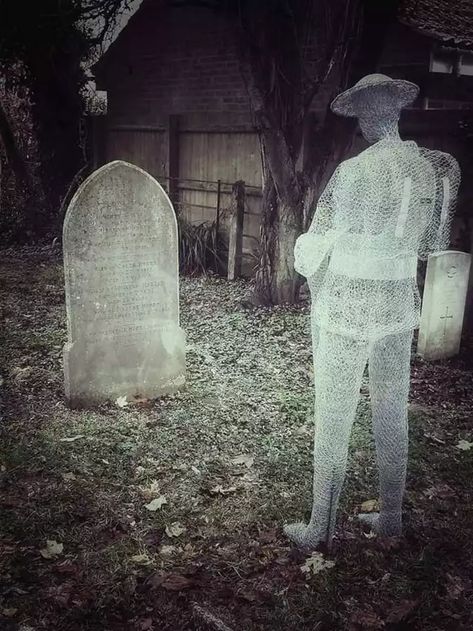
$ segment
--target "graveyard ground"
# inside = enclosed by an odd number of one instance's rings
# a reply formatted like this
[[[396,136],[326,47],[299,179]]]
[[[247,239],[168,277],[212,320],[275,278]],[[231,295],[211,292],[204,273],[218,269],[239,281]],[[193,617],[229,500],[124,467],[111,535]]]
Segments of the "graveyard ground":
[[[1,426],[0,629],[7,631],[223,630],[244,631],[421,630],[472,629],[473,511],[471,482],[473,470],[472,369],[467,350],[460,358],[435,364],[413,363],[410,415],[411,445],[404,539],[387,543],[362,533],[354,517],[365,501],[364,511],[374,507],[376,480],[366,389],[352,437],[348,475],[340,510],[336,545],[327,568],[290,547],[281,532],[281,523],[304,516],[309,506],[311,477],[312,395],[307,306],[251,310],[241,303],[248,290],[248,282],[229,283],[220,279],[182,279],[182,323],[188,335],[188,385],[181,393],[155,401],[141,401],[122,407],[112,403],[91,411],[71,411],[64,404],[61,352],[66,332],[61,256],[44,248],[0,252],[2,335],[3,420]]]

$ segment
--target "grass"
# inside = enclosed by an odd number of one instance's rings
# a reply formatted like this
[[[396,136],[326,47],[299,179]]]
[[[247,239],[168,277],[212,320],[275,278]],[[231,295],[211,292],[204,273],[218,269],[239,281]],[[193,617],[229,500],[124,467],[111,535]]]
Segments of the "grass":
[[[45,251],[25,250],[0,254],[4,329],[1,360],[3,383],[0,470],[2,525],[0,540],[0,628],[7,631],[50,630],[70,631],[214,629],[195,604],[237,631],[407,629],[423,631],[471,628],[472,513],[471,498],[472,453],[456,448],[460,440],[472,441],[471,370],[463,357],[433,365],[415,361],[412,368],[411,441],[405,537],[392,547],[364,535],[354,520],[362,502],[376,497],[376,474],[367,395],[365,386],[352,436],[347,478],[341,502],[333,567],[308,578],[300,569],[307,556],[289,546],[281,531],[281,523],[305,516],[310,506],[313,389],[307,305],[247,310],[240,303],[249,289],[247,281],[230,283],[218,278],[181,279],[182,325],[188,335],[188,382],[178,394],[122,409],[111,403],[92,410],[69,410],[63,401],[61,353],[66,331],[61,260]],[[63,544],[63,552],[49,559],[41,555],[49,539]],[[162,494],[168,502],[153,513],[144,506]],[[247,465],[233,462],[240,455],[248,456]],[[176,522],[185,530],[171,537]]]

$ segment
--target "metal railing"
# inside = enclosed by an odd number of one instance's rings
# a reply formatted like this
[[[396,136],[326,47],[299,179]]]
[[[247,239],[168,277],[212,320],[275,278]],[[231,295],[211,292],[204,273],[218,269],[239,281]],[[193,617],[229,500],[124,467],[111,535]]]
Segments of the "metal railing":
[[[168,176],[160,178],[166,191],[173,190],[171,200],[178,213],[182,211],[189,213],[193,208],[201,210],[213,211],[217,240],[220,233],[221,221],[223,212],[228,212],[230,216],[228,241],[229,249],[229,260],[228,277],[232,279],[238,277],[241,272],[241,261],[244,256],[243,249],[243,237],[259,244],[259,238],[244,231],[244,215],[260,215],[250,209],[247,201],[247,197],[262,198],[262,187],[247,184],[243,181],[231,182],[219,179],[215,180],[206,180],[194,178],[172,178]],[[216,195],[215,204],[203,204],[181,200],[179,195],[181,191],[201,193],[212,193]],[[222,205],[223,194],[230,200],[227,208]]]

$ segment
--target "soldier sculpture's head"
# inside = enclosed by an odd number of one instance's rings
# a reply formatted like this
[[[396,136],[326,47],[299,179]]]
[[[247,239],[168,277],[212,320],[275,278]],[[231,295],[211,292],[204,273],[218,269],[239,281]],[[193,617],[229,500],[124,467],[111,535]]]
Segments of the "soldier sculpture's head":
[[[340,115],[358,118],[359,125],[364,138],[369,142],[373,143],[386,137],[397,134],[397,126],[401,109],[414,101],[418,94],[419,90],[418,86],[408,81],[394,79],[382,74],[371,74],[364,77],[351,88],[343,92],[332,101],[331,108],[333,112]]]

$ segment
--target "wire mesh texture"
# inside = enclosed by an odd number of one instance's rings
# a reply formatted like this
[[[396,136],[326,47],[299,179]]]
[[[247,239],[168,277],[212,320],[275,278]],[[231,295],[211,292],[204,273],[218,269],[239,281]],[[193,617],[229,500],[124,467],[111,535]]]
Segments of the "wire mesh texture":
[[[418,259],[425,260],[429,253],[447,248],[460,178],[459,166],[452,155],[419,147],[414,141],[403,141],[397,132],[400,110],[416,98],[419,89],[414,84],[376,74],[367,76],[332,101],[332,108],[337,114],[357,117],[362,134],[372,146],[338,166],[320,198],[309,231],[298,238],[295,248],[295,269],[307,278],[311,294],[311,313],[315,383],[315,431],[313,505],[310,522],[285,526],[286,535],[301,547],[313,547],[322,541],[331,544],[339,495],[344,481],[349,439],[359,397],[362,376],[367,363],[369,368],[371,402],[380,481],[380,513],[361,518],[382,536],[399,536],[402,530],[402,499],[405,485],[407,458],[407,405],[409,388],[411,339],[420,319],[420,298],[416,280]]]

